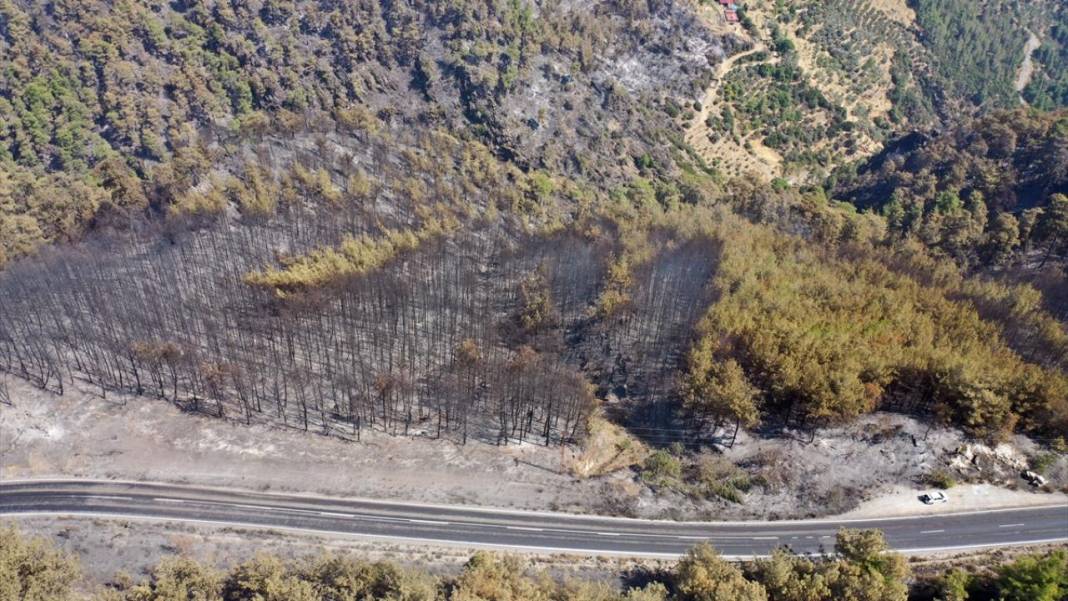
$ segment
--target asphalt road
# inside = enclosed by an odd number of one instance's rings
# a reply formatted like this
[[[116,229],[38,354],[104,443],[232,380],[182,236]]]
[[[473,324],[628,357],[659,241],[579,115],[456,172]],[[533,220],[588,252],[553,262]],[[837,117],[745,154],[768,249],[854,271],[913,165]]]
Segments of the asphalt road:
[[[1068,541],[1068,505],[952,514],[923,514],[927,508],[918,502],[915,517],[865,520],[832,520],[700,523],[639,520],[558,514],[273,494],[158,484],[73,480],[0,483],[0,514],[91,515],[217,523],[230,525],[294,529],[386,539],[553,552],[675,557],[702,540],[710,542],[726,556],[745,557],[765,554],[783,545],[799,552],[831,551],[836,531],[841,527],[882,529],[894,549],[918,553],[944,550]]]

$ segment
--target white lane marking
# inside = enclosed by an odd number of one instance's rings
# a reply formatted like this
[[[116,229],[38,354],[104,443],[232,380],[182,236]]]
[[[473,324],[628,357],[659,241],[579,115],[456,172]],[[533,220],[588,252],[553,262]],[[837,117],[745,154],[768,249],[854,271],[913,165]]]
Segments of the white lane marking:
[[[450,522],[442,521],[431,520],[417,519],[406,519],[405,521],[412,523],[426,524],[435,525],[450,525]]]
[[[234,508],[250,509],[260,511],[284,511],[286,508],[246,504],[235,503],[204,500],[190,500],[188,501],[181,501],[184,502],[199,505],[207,505]]]
[[[89,500],[112,500],[127,501],[131,501],[134,499],[132,497],[120,496],[96,495],[87,495],[85,498]]]
[[[261,511],[286,511],[286,508],[276,507],[268,507],[256,505],[244,504],[216,503],[211,501],[211,504],[233,507],[236,507]]]
[[[380,516],[367,516],[355,514],[311,510],[287,507],[277,507],[243,504],[234,504],[223,502],[201,500],[189,501],[177,499],[154,498],[157,501],[182,504],[187,503],[241,508],[278,513],[298,513],[328,517],[336,517],[368,521],[391,522],[418,522],[434,524],[448,525],[448,522],[428,521],[413,520]]]
[[[936,530],[931,530],[921,531],[921,534],[932,534],[943,533],[946,531],[943,529],[940,529]]]
[[[285,513],[300,513],[312,515],[317,515],[326,517],[357,518],[361,517],[354,514],[323,511],[308,510],[304,509],[283,507],[277,507],[243,504],[235,504],[204,500],[194,500],[190,501],[181,499],[159,498],[153,498],[152,500],[158,502],[176,504],[184,504],[188,503],[240,508]],[[381,518],[368,518],[361,519],[380,519],[383,521],[404,521],[399,519]]]
[[[543,528],[526,527],[514,526],[506,526],[506,529],[511,530],[525,531],[538,532],[544,532]]]
[[[382,517],[374,516],[360,515],[354,514],[351,518],[361,521],[381,522],[390,523],[395,523],[406,522],[409,520],[398,518]]]
[[[1017,523],[1015,524],[1003,524],[998,526],[999,528],[1003,528],[1020,527],[1024,526],[1026,524],[1021,523]]]
[[[232,503],[204,500],[194,500],[190,501],[179,499],[155,498],[152,500],[162,502],[180,504],[190,503],[195,504],[237,508],[280,513],[297,513],[313,515],[336,517],[352,518],[357,516],[352,514],[321,511],[289,507],[277,507],[247,504]]]
[[[0,484],[0,488],[54,484],[73,486],[83,486],[87,484],[124,485],[143,487],[159,487],[184,488],[200,491],[219,492],[227,494],[248,494],[249,491],[223,487],[193,487],[155,482],[146,482],[134,480],[115,480],[52,478],[5,479]],[[487,507],[475,507],[428,503],[400,503],[360,497],[346,497],[346,502],[393,507],[413,507],[452,510],[459,508],[469,512],[526,516],[539,515],[570,520],[588,520],[588,516],[560,512],[521,510]],[[708,522],[687,521],[671,522],[676,525],[689,525],[705,527],[712,525],[733,525],[746,527],[795,524],[803,525],[822,524],[839,525],[845,523],[898,521],[914,520],[921,516],[915,515],[856,518],[826,518],[810,520],[748,521],[730,521]],[[1019,513],[1068,508],[1066,504],[1053,503],[1025,508],[1000,508],[950,512],[935,514],[942,517],[965,516],[995,513]],[[337,502],[340,498],[314,494],[287,495],[279,493],[257,493],[261,496],[290,500],[313,499]],[[663,520],[601,516],[597,519],[629,523],[664,524]]]
[[[436,544],[445,546],[510,550],[528,550],[536,552],[563,553],[574,555],[632,557],[646,557],[670,559],[678,559],[683,553],[669,553],[622,551],[607,551],[599,549],[590,549],[521,545],[497,545],[489,543],[463,542],[419,537],[353,533],[353,532],[322,530],[285,526],[276,526],[187,518],[174,518],[115,513],[68,511],[59,512],[34,511],[2,514],[20,516],[52,516],[93,517],[145,521],[198,523],[269,531],[286,531],[319,534],[326,533],[344,537],[351,537],[375,540],[393,540]],[[954,550],[1062,543],[1068,543],[1068,537],[1061,537],[1026,541],[905,549],[895,549],[902,554],[934,553]],[[770,556],[767,554],[722,555],[725,560],[734,561],[749,560]]]
[[[319,511],[294,508],[279,507],[277,508],[265,508],[271,511],[286,512],[308,514],[313,515],[317,515],[321,513]],[[250,507],[248,506],[242,506],[245,507]]]
[[[775,536],[757,536],[759,537],[747,536],[712,535],[702,536],[687,536],[682,535],[674,537],[681,540],[766,540],[778,540],[779,537]]]
[[[607,536],[616,537],[620,536],[620,533],[610,532],[596,532],[597,535],[602,536]]]

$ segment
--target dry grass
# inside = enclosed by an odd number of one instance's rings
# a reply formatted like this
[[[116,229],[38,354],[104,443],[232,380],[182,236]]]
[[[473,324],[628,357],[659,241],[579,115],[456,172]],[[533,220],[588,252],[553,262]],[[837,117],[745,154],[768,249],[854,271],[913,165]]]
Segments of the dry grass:
[[[568,462],[568,468],[573,475],[582,478],[589,478],[609,474],[642,463],[649,452],[648,448],[619,426],[610,422],[599,413],[591,417],[589,424],[589,434],[582,450]]]
[[[831,101],[846,108],[850,118],[854,118],[859,111],[865,111],[872,118],[886,116],[893,107],[888,95],[893,87],[889,66],[895,52],[889,43],[879,44],[873,57],[877,63],[878,81],[866,87],[859,93],[851,87],[842,74],[821,68],[818,63],[818,54],[822,51],[807,39],[797,34],[798,29],[795,25],[787,31],[797,50],[798,63],[802,70],[809,75],[810,84],[821,91]],[[876,148],[870,148],[867,152],[874,152]]]
[[[884,13],[889,18],[906,26],[910,26],[914,24],[916,20],[916,14],[907,4],[906,0],[869,0],[870,5]]]
[[[768,181],[782,174],[782,158],[773,150],[763,145],[759,138],[750,134],[743,138],[737,139],[733,136],[723,136],[714,141],[709,138],[709,130],[705,121],[709,114],[721,115],[722,105],[719,95],[720,82],[739,59],[761,50],[765,47],[761,44],[751,50],[731,57],[721,65],[702,102],[702,109],[695,117],[686,135],[687,141],[705,161],[729,177],[742,176],[751,176],[764,181]]]

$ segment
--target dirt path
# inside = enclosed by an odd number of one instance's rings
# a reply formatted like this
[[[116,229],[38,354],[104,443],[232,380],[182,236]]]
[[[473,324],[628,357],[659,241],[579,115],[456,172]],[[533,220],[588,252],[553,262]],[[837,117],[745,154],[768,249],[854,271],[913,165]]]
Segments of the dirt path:
[[[732,137],[726,137],[713,144],[708,140],[705,122],[714,107],[719,108],[719,93],[722,81],[739,61],[754,54],[768,50],[763,41],[756,40],[750,50],[731,56],[718,65],[713,78],[703,97],[701,109],[690,125],[686,135],[687,142],[708,162],[719,166],[729,175],[756,174],[769,180],[778,175],[781,170],[782,158],[773,150],[764,146],[759,138],[752,137],[742,140],[742,144],[736,143]],[[750,142],[748,148],[743,145],[746,141]]]
[[[695,117],[689,129],[688,136],[691,142],[694,136],[703,134],[702,127],[710,113],[710,108],[715,102],[718,96],[720,82],[733,67],[735,63],[741,59],[767,49],[762,42],[756,42],[753,48],[744,52],[733,55],[721,62],[717,67],[711,83],[706,90],[701,109]]]
[[[1025,45],[1024,52],[1024,59],[1017,73],[1014,88],[1017,92],[1022,92],[1025,87],[1029,84],[1033,75],[1034,67],[1032,56],[1034,51],[1038,49],[1041,45],[1041,40],[1032,32],[1028,30],[1029,38]]]

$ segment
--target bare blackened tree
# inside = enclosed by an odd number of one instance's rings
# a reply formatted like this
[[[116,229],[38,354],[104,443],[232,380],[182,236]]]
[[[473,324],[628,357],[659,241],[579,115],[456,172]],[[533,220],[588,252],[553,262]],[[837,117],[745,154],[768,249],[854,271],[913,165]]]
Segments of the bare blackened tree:
[[[318,285],[279,290],[249,283],[246,275],[279,264],[278,256],[304,256],[355,235],[376,235],[367,218],[353,210],[305,211],[283,209],[280,218],[222,222],[155,242],[115,242],[64,249],[18,264],[0,275],[0,369],[60,392],[66,379],[83,378],[105,395],[113,392],[161,397],[187,410],[287,426],[356,439],[368,428],[400,435],[454,436],[462,442],[473,436],[503,444],[534,439],[548,445],[578,439],[595,401],[589,377],[602,386],[619,382],[640,385],[644,399],[670,394],[671,371],[706,300],[703,294],[711,269],[704,241],[669,241],[635,280],[635,313],[610,323],[596,323],[589,310],[598,295],[615,241],[567,229],[546,235],[523,233],[505,221],[479,222],[424,239],[369,270],[344,274]],[[414,209],[400,219],[425,219]]]

